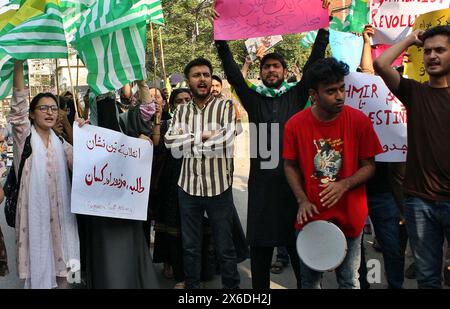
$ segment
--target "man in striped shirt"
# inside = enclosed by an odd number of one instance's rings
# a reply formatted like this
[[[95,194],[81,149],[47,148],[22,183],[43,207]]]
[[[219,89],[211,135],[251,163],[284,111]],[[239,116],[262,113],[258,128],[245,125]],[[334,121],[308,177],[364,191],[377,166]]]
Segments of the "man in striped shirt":
[[[202,226],[203,215],[206,211],[211,224],[216,245],[216,250],[221,266],[223,288],[238,288],[240,281],[236,260],[236,252],[233,242],[232,234],[233,212],[234,207],[232,192],[233,156],[233,146],[235,134],[235,114],[232,101],[211,96],[212,72],[212,65],[207,59],[197,58],[189,63],[186,67],[184,73],[193,95],[193,100],[187,104],[179,105],[175,111],[168,131],[165,136],[166,146],[171,150],[174,157],[183,158],[182,169],[178,183],[179,187],[179,200],[182,229],[183,254],[187,288],[200,288],[201,258]]]

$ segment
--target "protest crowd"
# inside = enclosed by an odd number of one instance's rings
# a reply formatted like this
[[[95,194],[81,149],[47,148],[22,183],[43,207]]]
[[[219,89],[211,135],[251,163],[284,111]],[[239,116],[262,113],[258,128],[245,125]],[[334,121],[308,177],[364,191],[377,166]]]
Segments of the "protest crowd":
[[[213,67],[211,60],[195,54],[185,55],[184,73],[172,72],[159,83],[149,81],[146,41],[151,27],[171,22],[164,19],[165,2],[157,0],[123,0],[118,4],[101,0],[0,1],[0,99],[8,103],[8,116],[0,140],[12,140],[12,159],[0,188],[1,212],[7,223],[0,226],[0,279],[14,275],[26,289],[160,289],[156,265],[161,263],[163,275],[175,289],[198,289],[219,274],[223,289],[243,288],[239,264],[249,259],[252,289],[270,289],[272,277],[292,267],[295,285],[287,288],[322,289],[324,273],[333,270],[339,289],[369,289],[365,240],[371,232],[375,238],[374,246],[381,252],[387,289],[404,289],[405,276],[416,280],[418,288],[440,289],[450,284],[450,161],[447,156],[450,148],[450,0],[429,3],[364,0],[349,0],[350,12],[343,24],[338,25],[333,0],[271,1],[272,8],[259,1],[211,0],[208,10],[213,28],[210,45],[217,53],[222,67]],[[86,91],[81,95],[77,88],[62,93],[58,88],[30,95],[29,59],[68,58],[69,44],[88,71]],[[248,195],[246,232],[243,227],[233,193],[236,140],[249,125],[250,165],[247,187]],[[301,69],[273,50],[286,34],[304,33],[303,42],[310,40],[310,54]],[[249,54],[241,67],[228,42],[245,39]],[[14,234],[15,260],[6,245],[5,230]],[[411,252],[414,263],[407,265],[404,252]],[[252,67],[260,73],[256,80],[248,77]]]

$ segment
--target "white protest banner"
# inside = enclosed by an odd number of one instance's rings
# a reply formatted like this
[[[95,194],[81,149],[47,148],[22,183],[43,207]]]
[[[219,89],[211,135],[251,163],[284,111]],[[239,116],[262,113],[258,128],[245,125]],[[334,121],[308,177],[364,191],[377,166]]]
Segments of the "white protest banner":
[[[417,17],[421,14],[440,9],[449,8],[450,0],[417,0],[413,1],[409,0],[405,0],[401,1],[397,0],[372,0],[370,6],[371,23],[376,29],[373,39],[373,44],[385,44],[392,45],[398,42],[407,36],[411,31]]]
[[[74,124],[74,153],[72,195],[72,213],[117,218],[137,220],[146,220],[150,187],[151,172],[153,155],[153,148],[149,142],[141,139],[132,138],[118,132],[90,125],[86,125],[81,128]]]
[[[376,156],[376,161],[383,162],[405,162],[407,150],[407,114],[404,105],[392,93],[387,87],[382,79],[378,76],[354,72],[345,77],[346,89],[346,104],[362,112],[369,117],[380,140],[384,153]]]

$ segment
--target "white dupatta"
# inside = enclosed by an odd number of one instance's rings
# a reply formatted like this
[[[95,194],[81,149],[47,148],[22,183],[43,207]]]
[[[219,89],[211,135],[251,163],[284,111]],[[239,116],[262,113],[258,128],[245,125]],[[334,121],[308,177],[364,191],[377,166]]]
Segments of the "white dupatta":
[[[29,233],[29,272],[28,277],[25,283],[25,288],[40,289],[48,289],[57,287],[53,245],[51,232],[50,213],[50,207],[48,187],[47,164],[47,150],[42,140],[32,125],[31,127],[32,137],[31,135],[32,157],[28,199]],[[66,265],[72,265],[71,261],[75,261],[79,263],[80,257],[78,232],[76,219],[75,215],[71,213],[70,203],[71,199],[71,186],[67,164],[67,159],[62,145],[55,133],[51,129],[50,139],[54,156],[56,160],[56,169],[57,197],[61,237],[61,251]]]

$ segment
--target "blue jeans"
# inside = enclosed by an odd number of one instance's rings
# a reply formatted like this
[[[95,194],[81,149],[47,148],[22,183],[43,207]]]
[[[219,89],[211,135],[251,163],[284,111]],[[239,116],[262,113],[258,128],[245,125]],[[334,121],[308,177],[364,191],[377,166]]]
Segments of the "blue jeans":
[[[277,252],[276,261],[280,262],[285,266],[289,265],[289,255],[286,247],[277,247]]]
[[[443,202],[427,200],[421,198],[409,196],[406,200],[405,211],[405,220],[411,247],[415,260],[416,280],[417,278],[419,288],[442,288],[441,275],[442,268],[444,235],[450,241],[450,202]]]
[[[400,237],[400,212],[396,204],[392,193],[382,193],[368,196],[368,201],[369,215],[375,231],[375,234],[382,251],[387,279],[389,288],[399,289],[402,288],[404,277],[404,252],[402,252]]]
[[[222,284],[224,288],[234,289],[238,287],[240,282],[240,277],[237,269],[236,254],[232,236],[233,212],[233,197],[231,188],[218,196],[210,197],[201,197],[189,195],[180,188],[178,190],[181,219],[181,228],[183,247],[183,253],[185,276],[186,284],[187,288],[200,288],[201,268],[201,252],[202,246],[203,224],[202,225],[204,210],[207,214],[212,228],[216,252],[221,266]]]
[[[347,238],[347,253],[345,258],[341,265],[335,270],[337,282],[340,289],[358,289],[360,288],[358,271],[360,266],[361,258],[361,234],[355,238]],[[311,269],[304,264],[300,258],[300,269],[302,289],[321,289],[321,283],[323,275],[323,272],[319,272]]]

